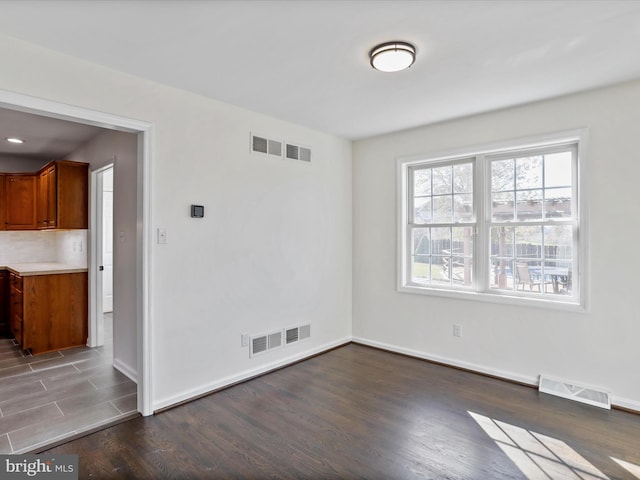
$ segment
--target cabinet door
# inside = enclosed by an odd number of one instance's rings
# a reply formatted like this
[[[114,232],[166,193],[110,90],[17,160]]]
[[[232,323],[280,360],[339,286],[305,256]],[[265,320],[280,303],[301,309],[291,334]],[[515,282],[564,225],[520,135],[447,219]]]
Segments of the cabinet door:
[[[10,330],[18,343],[22,345],[22,348],[28,348],[23,345],[23,281],[21,277],[11,273],[10,276],[10,306],[9,310],[10,316],[9,322]]]
[[[57,224],[57,196],[56,169],[55,164],[39,172],[37,184],[37,225],[38,229],[56,228]]]
[[[48,169],[42,171],[38,174],[37,185],[37,207],[36,209],[37,213],[36,218],[37,228],[42,229],[46,228],[48,224]]]
[[[65,161],[57,161],[55,167],[55,179],[57,195],[57,222],[56,227],[63,229],[88,229],[88,164]]]
[[[6,223],[6,207],[5,184],[5,179],[6,175],[0,173],[0,230],[5,230],[6,228],[5,221]]]
[[[23,230],[36,229],[36,175],[7,175],[5,181],[6,216],[5,224],[7,229],[14,230]]]
[[[47,205],[47,224],[48,228],[55,228],[57,225],[57,198],[58,194],[57,189],[57,178],[56,169],[55,165],[47,168],[47,197],[46,201]]]
[[[0,271],[0,335],[5,335],[8,333],[9,299],[9,273],[5,271]]]

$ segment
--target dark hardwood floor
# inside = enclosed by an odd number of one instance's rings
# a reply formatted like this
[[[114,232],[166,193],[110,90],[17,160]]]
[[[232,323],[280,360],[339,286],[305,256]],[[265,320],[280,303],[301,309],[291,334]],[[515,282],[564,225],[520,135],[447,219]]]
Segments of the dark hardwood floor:
[[[111,316],[107,314],[105,318],[105,345],[97,348],[84,347],[51,352],[33,356],[19,348],[14,339],[0,339],[0,453],[24,453],[108,423],[131,417],[137,410],[136,384],[112,367],[113,354]]]
[[[254,479],[271,478],[294,479],[540,479],[640,479],[640,416],[616,410],[608,411],[543,394],[537,390],[362,346],[352,344],[147,418],[140,417],[45,451],[49,454],[79,454],[80,478],[193,479]]]

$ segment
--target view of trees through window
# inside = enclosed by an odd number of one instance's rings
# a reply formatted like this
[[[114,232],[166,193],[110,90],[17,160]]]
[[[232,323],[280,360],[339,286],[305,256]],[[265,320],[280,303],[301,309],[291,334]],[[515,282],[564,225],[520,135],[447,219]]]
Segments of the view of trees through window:
[[[408,262],[408,278],[411,284],[418,286],[472,289],[519,295],[572,295],[572,273],[575,267],[575,248],[577,236],[576,171],[577,144],[573,143],[534,149],[522,152],[480,156],[446,162],[414,164],[408,169],[409,201],[407,241],[411,253]],[[488,266],[481,268],[475,267],[479,258]],[[481,271],[485,279],[477,279],[475,269]],[[478,184],[476,176],[481,174],[485,181]],[[480,185],[480,191],[474,191],[474,185]]]

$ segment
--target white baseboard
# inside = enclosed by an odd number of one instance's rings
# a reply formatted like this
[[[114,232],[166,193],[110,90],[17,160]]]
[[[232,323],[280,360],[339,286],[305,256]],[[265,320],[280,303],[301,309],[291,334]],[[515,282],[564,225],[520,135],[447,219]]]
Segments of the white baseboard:
[[[119,360],[114,358],[113,365],[114,368],[126,376],[135,383],[138,384],[137,377],[137,371],[133,369],[129,366]]]
[[[622,398],[612,395],[611,402],[613,407],[619,407],[625,409],[631,410],[639,414],[640,414],[640,402],[632,400]]]
[[[423,359],[484,374],[533,386],[538,388],[539,380],[538,376],[526,376],[513,372],[491,368],[489,367],[431,354],[424,352],[366,339],[359,337],[352,337],[353,342],[389,351]],[[612,406],[631,410],[640,413],[640,402],[622,398],[612,395]]]
[[[421,351],[406,348],[381,342],[374,341],[358,337],[353,337],[353,342],[386,350],[443,364],[501,378],[538,387],[538,376],[532,377],[523,375],[508,371],[495,369],[481,365],[465,362],[450,358],[431,354]]]
[[[345,337],[345,338],[319,346],[313,349],[302,352],[261,366],[257,368],[244,371],[235,375],[229,376],[195,389],[189,390],[173,396],[155,402],[153,406],[154,411],[161,410],[215,391],[220,389],[249,379],[276,369],[281,368],[351,342],[351,337]]]

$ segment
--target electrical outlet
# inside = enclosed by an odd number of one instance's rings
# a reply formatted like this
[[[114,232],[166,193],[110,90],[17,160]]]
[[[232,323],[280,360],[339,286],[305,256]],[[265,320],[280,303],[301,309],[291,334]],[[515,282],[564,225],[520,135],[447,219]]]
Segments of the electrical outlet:
[[[242,334],[241,337],[241,347],[248,347],[249,345],[249,335],[247,334]]]
[[[453,335],[456,337],[461,337],[462,335],[462,328],[460,324],[454,324],[453,327]]]

